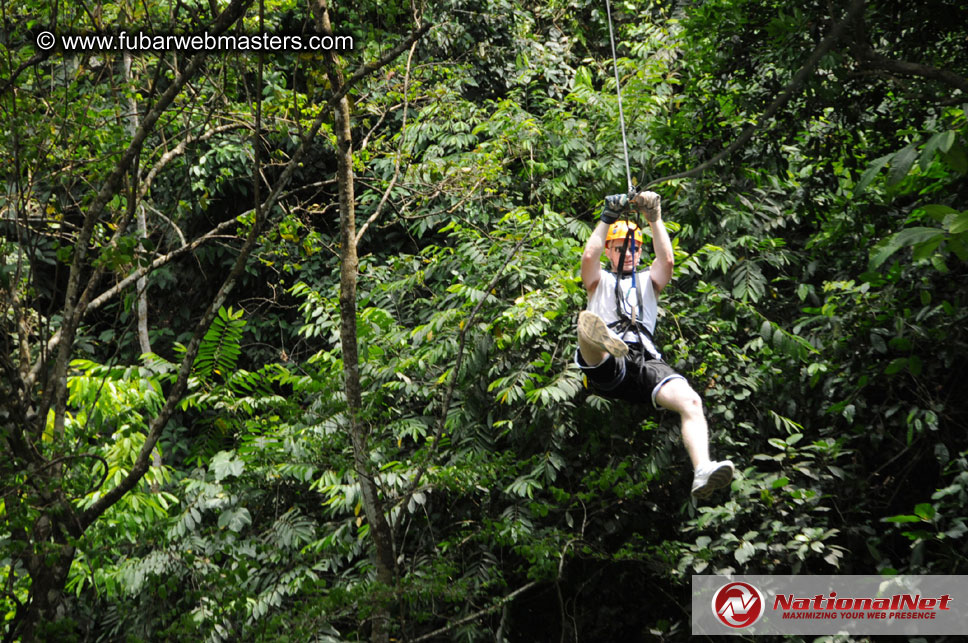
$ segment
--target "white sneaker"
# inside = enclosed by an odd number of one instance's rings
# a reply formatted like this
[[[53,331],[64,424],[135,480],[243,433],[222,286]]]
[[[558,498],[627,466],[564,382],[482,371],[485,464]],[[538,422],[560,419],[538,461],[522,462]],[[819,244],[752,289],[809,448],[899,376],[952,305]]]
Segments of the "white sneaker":
[[[730,460],[717,462],[713,461],[700,466],[695,472],[691,492],[697,499],[704,499],[709,497],[713,492],[730,484],[734,473],[734,466]]]
[[[604,321],[594,313],[587,311],[582,311],[579,316],[578,323],[578,333],[581,338],[607,352],[616,358],[624,358],[628,352],[628,345],[610,331]]]

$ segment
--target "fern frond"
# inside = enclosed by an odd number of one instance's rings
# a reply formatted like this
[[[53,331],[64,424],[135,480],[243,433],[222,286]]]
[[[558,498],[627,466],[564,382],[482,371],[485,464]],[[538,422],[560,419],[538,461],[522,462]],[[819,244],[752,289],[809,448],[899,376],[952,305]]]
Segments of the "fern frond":
[[[230,307],[228,309],[220,308],[218,314],[204,336],[194,363],[194,369],[197,376],[204,379],[211,377],[214,372],[226,378],[234,372],[241,352],[240,344],[243,330],[246,322],[242,318],[243,310],[235,311]]]

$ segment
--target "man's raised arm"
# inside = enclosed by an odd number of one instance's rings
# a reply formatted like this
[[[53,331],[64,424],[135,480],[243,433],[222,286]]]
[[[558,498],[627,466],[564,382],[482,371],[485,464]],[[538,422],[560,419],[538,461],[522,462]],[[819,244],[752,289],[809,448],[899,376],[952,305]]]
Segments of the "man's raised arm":
[[[591,295],[599,283],[601,276],[601,256],[604,249],[605,240],[609,224],[599,221],[586,243],[581,260],[581,278],[587,293]]]
[[[601,256],[605,246],[608,227],[618,219],[629,203],[627,195],[618,194],[605,197],[605,204],[600,219],[587,242],[581,259],[581,275],[584,286],[589,296],[594,292],[600,280],[601,274]]]
[[[633,207],[644,214],[650,226],[653,243],[654,259],[650,267],[650,275],[657,295],[670,282],[673,274],[674,256],[671,241],[661,217],[661,200],[659,195],[653,192],[640,192],[632,201]]]

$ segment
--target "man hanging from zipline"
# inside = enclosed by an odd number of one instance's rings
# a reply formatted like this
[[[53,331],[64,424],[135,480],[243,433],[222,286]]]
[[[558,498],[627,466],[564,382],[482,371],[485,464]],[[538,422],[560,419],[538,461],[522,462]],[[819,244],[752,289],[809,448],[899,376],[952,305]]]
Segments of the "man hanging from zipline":
[[[680,413],[682,439],[694,467],[692,494],[699,499],[707,498],[717,489],[727,486],[733,477],[734,467],[730,461],[711,461],[709,455],[708,430],[700,398],[684,378],[663,361],[653,341],[657,315],[657,296],[672,278],[674,260],[671,242],[661,218],[660,196],[653,192],[639,192],[631,200],[625,195],[606,196],[606,204],[600,219],[585,246],[581,261],[581,277],[588,296],[587,309],[579,314],[576,360],[594,391],[602,396],[638,403],[651,399],[652,405]],[[643,233],[633,222],[621,218],[629,206],[644,215],[650,226],[655,257],[649,269],[637,271],[642,251]],[[604,250],[614,272],[602,271],[601,256]]]

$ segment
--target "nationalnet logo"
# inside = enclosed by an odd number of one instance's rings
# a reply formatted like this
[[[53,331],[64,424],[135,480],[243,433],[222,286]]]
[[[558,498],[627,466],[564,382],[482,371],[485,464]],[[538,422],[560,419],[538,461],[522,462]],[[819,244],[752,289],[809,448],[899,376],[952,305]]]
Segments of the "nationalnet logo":
[[[932,575],[861,576],[855,575],[834,576],[750,575],[732,577],[695,575],[693,579],[693,634],[701,635],[734,633],[743,635],[820,634],[951,635],[968,632],[968,576]]]
[[[859,620],[894,619],[936,619],[939,610],[950,610],[951,596],[947,594],[936,597],[923,596],[919,594],[902,593],[886,597],[839,597],[836,591],[832,591],[828,594],[818,594],[811,597],[779,594],[774,598],[773,611],[781,611],[783,619],[855,619]]]
[[[733,582],[722,586],[714,595],[712,601],[712,608],[714,613],[721,622],[729,627],[739,629],[751,626],[761,618],[765,610],[763,594],[753,585],[743,582]]]

